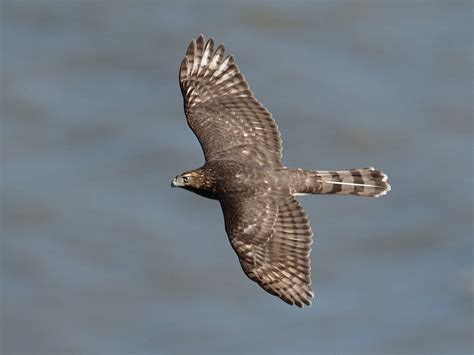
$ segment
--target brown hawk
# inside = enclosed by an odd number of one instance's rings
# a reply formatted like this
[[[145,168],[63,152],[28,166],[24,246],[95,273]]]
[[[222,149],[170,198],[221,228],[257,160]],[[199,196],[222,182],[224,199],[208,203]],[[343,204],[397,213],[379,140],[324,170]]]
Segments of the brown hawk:
[[[205,156],[205,164],[200,168],[182,173],[174,178],[172,186],[180,187],[220,202],[224,215],[226,232],[246,275],[268,292],[281,298],[286,303],[300,307],[311,304],[313,296],[310,275],[310,256],[312,241],[312,232],[308,218],[294,196],[304,194],[336,194],[378,197],[390,190],[386,174],[371,167],[339,171],[316,171],[288,168],[282,164],[282,143],[279,130],[270,112],[256,99],[231,55],[225,57],[224,45],[215,46],[212,38],[206,42],[204,36],[200,35],[197,40],[191,41],[180,67],[179,80],[188,124],[198,138]]]

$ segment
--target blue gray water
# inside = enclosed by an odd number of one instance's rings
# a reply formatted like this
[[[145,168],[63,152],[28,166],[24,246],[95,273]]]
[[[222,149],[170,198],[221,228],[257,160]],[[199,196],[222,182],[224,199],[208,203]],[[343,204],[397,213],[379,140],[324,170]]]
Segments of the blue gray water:
[[[468,1],[389,1],[257,2],[212,3],[139,1],[17,1],[3,1],[1,19],[2,43],[2,129],[1,354],[86,354],[141,353],[164,354],[473,353],[473,195],[472,176],[473,60],[472,3]],[[305,197],[300,199],[311,219],[315,236],[312,279],[316,295],[312,308],[299,309],[288,306],[246,278],[226,237],[219,203],[170,187],[172,176],[203,163],[200,146],[185,122],[177,79],[178,67],[189,41],[201,32],[227,44],[257,95],[279,122],[285,144],[284,161],[287,166],[326,169],[341,169],[373,165],[389,174],[392,192],[381,199],[326,196]]]

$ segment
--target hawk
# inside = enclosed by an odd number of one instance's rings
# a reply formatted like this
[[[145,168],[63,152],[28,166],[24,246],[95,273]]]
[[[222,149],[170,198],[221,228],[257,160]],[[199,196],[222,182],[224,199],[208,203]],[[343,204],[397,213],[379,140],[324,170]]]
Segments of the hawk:
[[[255,97],[231,55],[225,56],[224,45],[216,47],[212,37],[206,42],[204,36],[200,35],[197,40],[192,40],[182,61],[179,72],[179,82],[184,101],[184,109],[188,124],[199,140],[205,157],[205,164],[200,168],[184,172],[173,179],[171,186],[182,188],[219,201],[224,215],[226,233],[246,275],[268,292],[280,298],[286,303],[300,307],[311,304],[313,296],[310,274],[310,257],[312,242],[312,232],[308,217],[294,196],[308,194],[328,194],[379,197],[391,189],[384,173],[371,167],[338,171],[317,171],[289,168],[282,164],[282,142],[279,130],[271,114]]]

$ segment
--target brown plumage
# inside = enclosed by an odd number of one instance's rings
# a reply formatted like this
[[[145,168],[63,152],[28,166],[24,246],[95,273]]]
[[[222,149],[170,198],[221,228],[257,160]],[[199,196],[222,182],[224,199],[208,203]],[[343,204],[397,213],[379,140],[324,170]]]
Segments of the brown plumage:
[[[180,174],[172,181],[172,186],[178,186],[212,199],[219,200],[224,214],[226,232],[246,275],[267,291],[290,304],[299,306],[310,305],[313,297],[310,274],[310,258],[312,239],[310,223],[303,209],[293,196],[303,194],[348,194],[373,197],[384,195],[390,188],[385,174],[371,167],[341,171],[311,171],[284,167],[282,163],[282,143],[279,130],[269,111],[255,98],[232,56],[225,57],[223,45],[214,48],[214,42],[212,38],[207,41],[201,36],[191,42],[180,67],[179,80],[184,100],[184,108],[188,124],[196,135],[202,147],[206,162],[201,168]]]

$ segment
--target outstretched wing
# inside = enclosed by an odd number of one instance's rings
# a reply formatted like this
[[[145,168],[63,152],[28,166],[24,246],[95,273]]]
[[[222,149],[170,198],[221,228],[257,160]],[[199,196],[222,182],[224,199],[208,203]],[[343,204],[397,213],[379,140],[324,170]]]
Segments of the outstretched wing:
[[[214,51],[214,42],[212,38],[205,43],[204,35],[200,35],[197,41],[193,40],[188,47],[186,55],[181,64],[179,76],[180,86],[184,100],[184,107],[188,124],[196,135],[203,149],[206,161],[215,160],[225,160],[252,161],[261,165],[281,166],[282,148],[280,133],[271,114],[253,95],[246,80],[235,63],[232,55],[225,57],[225,50],[223,45],[218,46]]]
[[[221,201],[225,222],[226,230],[231,243],[239,258],[242,268],[249,278],[256,282],[264,289],[270,293],[279,297],[286,303],[300,307],[304,304],[311,305],[313,294],[311,288],[310,269],[310,256],[312,241],[312,233],[309,221],[303,209],[292,196],[274,198],[263,196],[255,196],[249,199],[243,200],[228,198]]]

